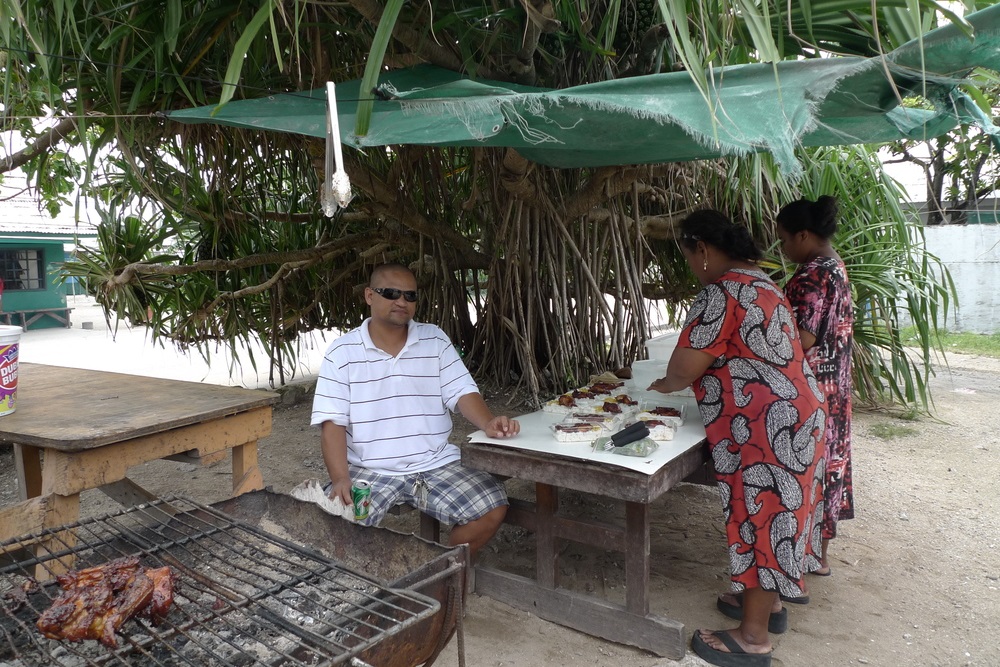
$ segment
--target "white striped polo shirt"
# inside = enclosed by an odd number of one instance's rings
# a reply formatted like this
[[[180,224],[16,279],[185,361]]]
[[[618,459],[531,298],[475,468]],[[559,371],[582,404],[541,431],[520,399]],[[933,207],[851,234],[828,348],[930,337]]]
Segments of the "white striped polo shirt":
[[[458,400],[464,395],[478,392],[478,388],[447,335],[437,326],[413,321],[409,323],[407,341],[398,355],[393,357],[374,345],[369,334],[370,317],[357,328],[332,342],[321,365],[315,391],[311,424],[319,425],[326,421],[347,427],[348,461],[382,474],[399,475],[430,470],[460,458],[459,448],[447,442],[452,429],[451,411],[456,411]]]

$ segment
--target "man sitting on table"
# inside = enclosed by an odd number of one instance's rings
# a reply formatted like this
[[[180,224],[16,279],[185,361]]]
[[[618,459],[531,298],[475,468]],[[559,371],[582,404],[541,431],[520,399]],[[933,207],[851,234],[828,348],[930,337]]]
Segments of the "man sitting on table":
[[[497,532],[509,506],[503,485],[490,474],[462,467],[458,447],[447,442],[452,429],[451,411],[457,410],[491,438],[516,436],[520,429],[518,421],[491,413],[448,336],[437,326],[413,321],[417,300],[416,279],[411,271],[398,263],[376,266],[364,295],[372,315],[357,328],[334,341],[326,352],[317,380],[311,424],[321,426],[322,453],[332,482],[326,489],[331,500],[339,496],[346,505],[352,504],[351,485],[363,480],[371,484],[370,515],[360,523],[376,526],[391,507],[404,502],[452,527],[449,545],[468,543],[472,557]]]

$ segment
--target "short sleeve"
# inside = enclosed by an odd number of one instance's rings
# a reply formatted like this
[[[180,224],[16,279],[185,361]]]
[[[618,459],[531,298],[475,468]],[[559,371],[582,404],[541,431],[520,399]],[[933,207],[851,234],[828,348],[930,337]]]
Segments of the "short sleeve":
[[[723,356],[733,335],[732,328],[736,325],[734,317],[730,316],[729,299],[725,290],[717,284],[711,284],[704,287],[693,302],[678,341],[678,346],[686,347],[708,353],[714,357]]]
[[[457,409],[457,403],[465,395],[471,393],[478,393],[479,389],[451,341],[443,331],[441,331],[442,342],[439,356],[440,360],[440,378],[443,403],[454,413]]]
[[[786,295],[791,305],[798,328],[817,336],[822,329],[824,313],[828,311],[830,294],[829,287],[830,282],[822,269],[815,265],[808,265],[797,271],[785,288]]]
[[[343,426],[350,425],[350,380],[348,372],[349,361],[338,354],[338,349],[335,341],[321,363],[317,379],[313,403],[313,409],[310,424],[315,426],[327,421]]]

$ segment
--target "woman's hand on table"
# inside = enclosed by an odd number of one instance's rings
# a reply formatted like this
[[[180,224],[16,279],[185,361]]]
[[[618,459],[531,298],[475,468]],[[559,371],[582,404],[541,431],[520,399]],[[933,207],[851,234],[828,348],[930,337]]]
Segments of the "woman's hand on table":
[[[651,383],[647,390],[665,393],[670,393],[682,390],[690,386],[703,375],[714,361],[715,357],[710,354],[700,350],[679,347],[674,350],[668,363],[665,376],[658,379]]]
[[[498,416],[491,419],[483,429],[486,435],[491,438],[507,438],[512,437],[518,434],[520,430],[519,422],[506,416]]]
[[[673,391],[672,387],[668,384],[668,380],[665,376],[652,382],[647,389],[647,391],[656,391],[662,393],[670,393]]]

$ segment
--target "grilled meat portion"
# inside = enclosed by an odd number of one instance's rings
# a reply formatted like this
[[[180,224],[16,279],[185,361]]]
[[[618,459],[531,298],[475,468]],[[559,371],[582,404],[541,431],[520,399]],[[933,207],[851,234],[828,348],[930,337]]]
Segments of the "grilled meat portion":
[[[120,590],[131,578],[139,568],[139,558],[134,556],[120,558],[110,561],[104,565],[71,571],[56,577],[57,582],[63,590],[70,590],[102,583],[106,583],[113,591]]]
[[[137,615],[150,616],[156,623],[163,619],[172,603],[174,579],[169,567],[146,569],[140,568],[138,556],[115,559],[104,565],[72,571],[56,578],[63,592],[39,618],[36,625],[43,635],[52,639],[62,639],[75,642],[87,639],[94,639],[111,648],[117,647],[118,642],[116,633],[126,621]]]
[[[152,581],[154,587],[149,605],[144,612],[156,625],[166,616],[173,599],[173,595],[175,584],[175,576],[169,567],[164,566],[156,569],[148,569],[144,572]]]
[[[52,639],[66,639],[70,641],[80,641],[87,638],[100,639],[104,638],[104,623],[113,601],[113,593],[105,580],[99,580],[80,588],[72,588],[62,593],[40,617],[36,625],[43,635]]]
[[[149,605],[152,600],[154,587],[153,581],[141,571],[134,575],[114,598],[113,603],[105,617],[101,637],[88,637],[97,639],[106,646],[113,648],[118,645],[116,633],[126,621],[143,612]]]

